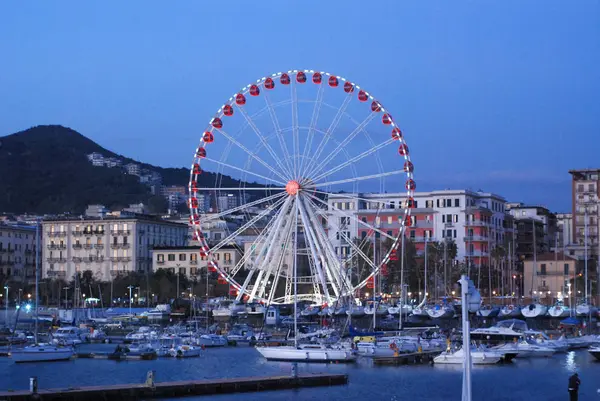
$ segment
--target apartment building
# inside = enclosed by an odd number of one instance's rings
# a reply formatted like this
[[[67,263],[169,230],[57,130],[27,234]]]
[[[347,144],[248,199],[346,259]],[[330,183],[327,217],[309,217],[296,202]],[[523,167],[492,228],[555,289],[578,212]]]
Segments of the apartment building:
[[[583,170],[572,170],[568,172],[572,175],[572,214],[573,218],[572,231],[573,245],[569,248],[574,256],[579,258],[583,258],[586,251],[585,247],[586,229],[587,227],[587,253],[588,257],[598,257],[600,244],[599,238],[600,228],[599,200],[600,174],[600,169],[585,169]]]
[[[570,289],[568,283],[574,278],[577,259],[560,252],[555,253],[551,252],[543,253],[537,255],[535,263],[533,257],[525,259],[523,263],[524,289],[524,294],[535,297],[554,299],[563,297],[567,299]]]
[[[571,213],[556,213],[557,221],[557,227],[558,249],[564,249],[569,245],[573,244],[573,221]]]
[[[187,239],[187,225],[166,221],[151,217],[138,216],[134,218],[107,217],[103,219],[90,218],[45,220],[43,224],[43,254],[42,273],[43,277],[71,280],[76,272],[91,270],[97,279],[107,281],[118,275],[133,271],[147,272],[152,268],[151,249],[157,246],[185,246]]]
[[[414,194],[409,227],[404,234],[414,242],[418,253],[423,253],[426,241],[440,241],[446,238],[454,240],[457,246],[457,259],[476,265],[489,263],[491,249],[497,245],[508,246],[512,241],[514,230],[511,217],[504,208],[505,199],[496,194],[466,190],[443,190],[428,192],[418,192]],[[330,196],[328,200],[328,217],[327,228],[328,234],[341,259],[350,254],[351,250],[344,238],[364,238],[368,235],[379,237],[382,232],[392,237],[398,236],[401,225],[406,197],[406,193],[396,193],[376,194],[363,193],[354,195],[343,194]],[[371,227],[377,228],[374,232]]]
[[[35,226],[20,224],[0,224],[0,270],[3,275],[17,281],[35,281],[35,269],[36,241],[35,236],[36,230]],[[41,230],[37,232],[41,239]]]
[[[152,251],[152,267],[154,272],[160,269],[166,269],[175,274],[183,274],[191,278],[198,277],[201,273],[201,271],[207,269],[208,260],[206,256],[200,256],[200,247],[196,246],[178,247],[155,247]],[[242,253],[239,247],[227,245],[212,253],[217,264],[222,268],[228,271],[234,267],[242,258]]]

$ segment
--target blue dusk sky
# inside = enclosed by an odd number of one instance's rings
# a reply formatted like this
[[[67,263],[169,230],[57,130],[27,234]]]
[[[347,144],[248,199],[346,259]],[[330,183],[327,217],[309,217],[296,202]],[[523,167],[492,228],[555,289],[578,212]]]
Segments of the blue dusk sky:
[[[305,68],[334,72],[362,85],[385,104],[405,133],[414,163],[418,190],[471,188],[498,193],[508,200],[544,205],[555,211],[570,211],[570,169],[600,166],[600,3],[596,0],[400,1],[341,0],[337,1],[232,0],[224,1],[51,1],[4,2],[0,3],[0,137],[40,124],[59,124],[71,127],[105,147],[123,155],[165,167],[190,166],[190,157],[207,122],[224,101],[241,87],[272,72]]]

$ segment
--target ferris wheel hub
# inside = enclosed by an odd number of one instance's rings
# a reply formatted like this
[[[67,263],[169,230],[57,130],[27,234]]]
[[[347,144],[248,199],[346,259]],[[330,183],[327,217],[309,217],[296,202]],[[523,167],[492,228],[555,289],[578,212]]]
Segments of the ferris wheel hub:
[[[300,184],[295,180],[290,180],[286,185],[286,190],[289,195],[294,196],[297,194],[300,188]]]

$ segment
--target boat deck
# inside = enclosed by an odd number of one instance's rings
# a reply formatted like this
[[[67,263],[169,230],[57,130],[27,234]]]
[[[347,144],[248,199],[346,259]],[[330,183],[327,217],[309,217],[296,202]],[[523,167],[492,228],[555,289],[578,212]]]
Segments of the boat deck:
[[[402,353],[397,356],[387,357],[374,357],[372,362],[376,365],[408,365],[423,364],[432,363],[434,358],[442,353],[439,349],[434,351],[428,351],[413,353]]]

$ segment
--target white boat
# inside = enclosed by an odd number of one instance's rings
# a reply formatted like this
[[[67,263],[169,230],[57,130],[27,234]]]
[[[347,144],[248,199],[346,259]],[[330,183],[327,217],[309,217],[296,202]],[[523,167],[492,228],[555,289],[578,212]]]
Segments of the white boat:
[[[493,347],[492,349],[502,352],[509,353],[516,353],[518,358],[541,357],[551,357],[556,352],[553,348],[546,347],[525,341],[526,340],[522,340],[515,343],[508,343],[501,345]]]
[[[399,315],[401,310],[401,308],[399,305],[395,305],[388,308],[388,313],[392,315]],[[413,307],[410,305],[405,304],[403,305],[402,306],[402,313],[403,315],[407,315],[411,313],[413,311]]]
[[[453,306],[446,304],[441,305],[437,304],[426,308],[427,315],[433,319],[441,319],[450,318],[454,317],[455,312]]]
[[[521,311],[522,315],[526,318],[534,318],[541,317],[546,315],[548,310],[548,307],[539,303],[533,303],[522,307]]]
[[[342,306],[344,305],[340,306],[337,306],[334,310],[333,314],[336,316],[339,316],[346,315],[347,311],[347,310],[346,306]]]
[[[518,339],[523,338],[524,334],[528,329],[527,325],[524,321],[515,319],[511,319],[502,321],[491,327],[472,330],[470,335],[472,340],[479,340],[493,343],[512,342],[516,338]]]
[[[429,315],[427,312],[427,304],[426,306],[427,301],[427,297],[424,297],[422,301],[416,306],[412,309],[412,315],[418,317],[429,317]]]
[[[328,346],[317,344],[307,344],[296,347],[292,346],[268,347],[256,347],[257,351],[268,360],[285,361],[310,362],[353,362],[357,359],[354,351],[341,347]]]
[[[58,345],[66,345],[70,346],[74,345],[78,345],[88,340],[89,331],[81,329],[77,327],[71,326],[58,328],[52,335],[52,343]]]
[[[396,352],[418,352],[418,347],[415,343],[402,341],[398,340],[386,341],[385,340],[380,342],[378,338],[378,342],[359,342],[355,344],[358,355],[369,357],[390,357],[394,356]]]
[[[497,317],[500,312],[500,308],[496,306],[488,304],[486,305],[482,305],[477,312],[476,311],[477,316],[488,318],[492,318]]]
[[[490,365],[500,363],[502,360],[502,354],[495,352],[490,352],[475,350],[471,350],[471,360],[473,365]],[[465,357],[463,349],[460,349],[456,351],[445,351],[434,358],[434,364],[461,364],[462,366]]]
[[[321,306],[319,305],[308,305],[303,311],[302,309],[301,315],[307,317],[314,316],[318,315],[321,310]]]
[[[169,350],[169,355],[172,357],[181,358],[196,357],[200,356],[201,349],[193,346],[187,345],[179,345],[174,347]]]
[[[163,320],[167,318],[171,312],[170,305],[166,304],[159,304],[154,308],[142,313],[141,316],[146,318],[151,321]]]
[[[35,362],[65,361],[71,359],[74,353],[73,348],[71,347],[60,347],[49,344],[38,344],[11,350],[11,357],[16,363]]]
[[[593,347],[588,350],[591,355],[595,358],[596,358],[596,360],[600,361],[600,347]]]
[[[213,347],[222,347],[228,344],[227,338],[221,335],[211,334],[204,334],[197,338],[195,342],[196,346]]]
[[[388,306],[384,304],[378,304],[376,310],[377,311],[375,311],[372,303],[371,303],[365,307],[364,308],[364,314],[372,316],[374,312],[378,315],[387,315],[388,313]]]
[[[346,315],[353,317],[361,317],[365,315],[364,309],[365,308],[359,305],[352,304],[346,311]]]
[[[134,342],[146,342],[158,339],[158,333],[149,326],[140,326],[137,331],[129,333],[125,336],[125,340],[129,342],[129,341]]]
[[[260,337],[260,339],[266,339],[269,337],[263,332],[255,334],[253,330],[250,326],[246,325],[235,325],[226,336],[228,342],[235,342],[236,344],[240,343],[244,343],[248,344],[253,343]]]
[[[563,301],[558,301],[557,303],[549,308],[548,309],[548,315],[555,318],[559,318],[566,317],[570,316],[571,311],[569,307],[564,305]]]
[[[242,303],[230,301],[221,301],[218,307],[212,310],[213,317],[228,318],[233,316],[237,316],[238,314],[246,312],[246,306]]]
[[[588,316],[591,314],[593,317],[597,312],[597,308],[586,303],[583,303],[576,306],[576,312],[577,316]]]
[[[512,305],[507,305],[503,306],[500,310],[499,315],[503,317],[511,317],[515,318],[521,316],[521,307],[517,305],[514,305],[510,304]]]
[[[537,344],[552,349],[557,353],[561,352],[565,352],[569,349],[569,345],[564,336],[557,339],[552,339],[548,337],[545,333],[536,331],[526,331],[525,334],[526,336]]]

